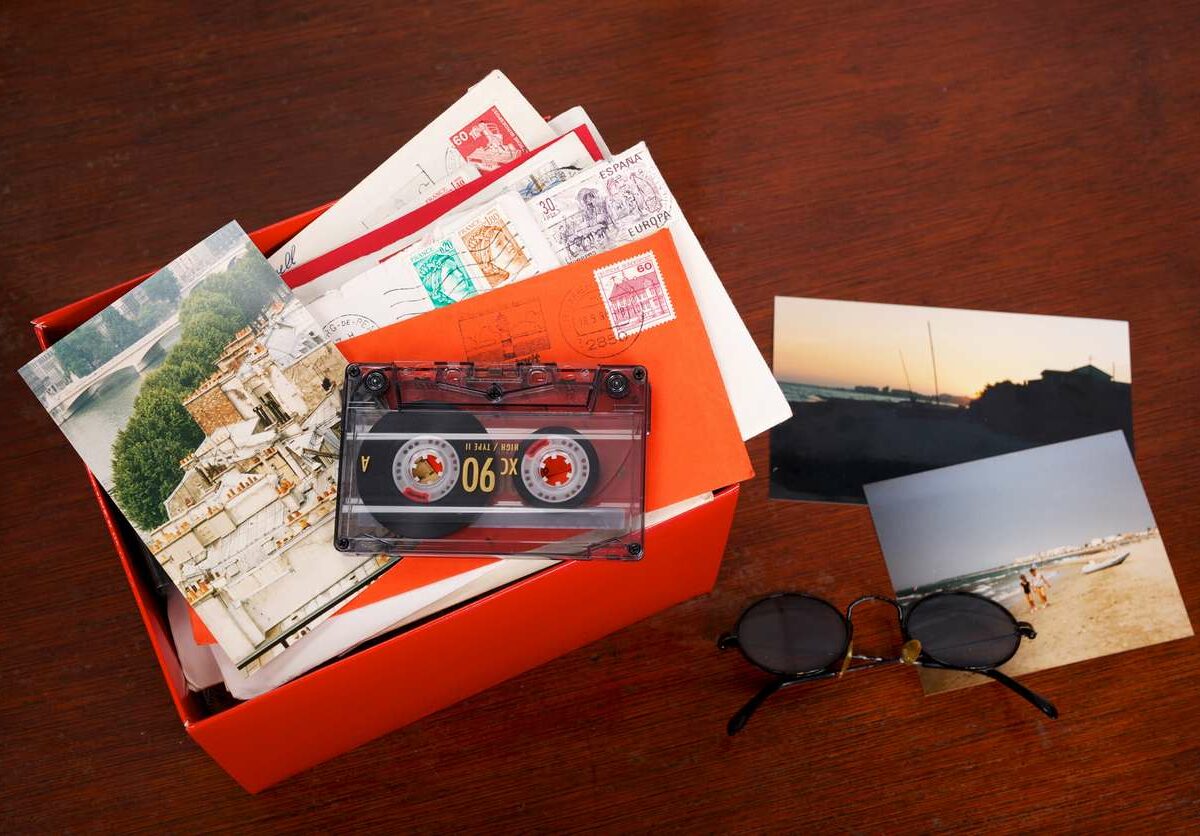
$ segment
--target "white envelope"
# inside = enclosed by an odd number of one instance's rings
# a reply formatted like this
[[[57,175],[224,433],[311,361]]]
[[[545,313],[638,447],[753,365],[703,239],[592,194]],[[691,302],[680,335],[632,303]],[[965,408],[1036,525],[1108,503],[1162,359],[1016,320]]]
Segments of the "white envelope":
[[[305,262],[367,232],[388,217],[418,207],[431,199],[447,178],[453,179],[466,162],[480,171],[490,171],[551,140],[555,134],[540,115],[501,71],[494,70],[451,106],[269,259],[272,266],[280,272]]]
[[[576,134],[570,133],[560,137],[554,142],[453,209],[454,215],[482,205],[511,190],[519,188],[532,177],[548,168],[567,167],[586,167],[594,162],[590,153]],[[447,215],[432,223],[371,253],[347,262],[292,290],[301,303],[308,305],[325,294],[342,287],[352,279],[387,261],[390,257],[432,234],[434,229],[445,222]]]
[[[549,125],[556,135],[564,135],[573,131],[580,126],[586,126],[590,132],[605,160],[611,158],[612,154],[590,116],[582,106],[575,106],[548,121]]]
[[[737,311],[728,293],[686,219],[680,210],[673,222],[668,225],[690,284],[702,318],[743,440],[748,440],[792,417],[791,409],[774,376]]]

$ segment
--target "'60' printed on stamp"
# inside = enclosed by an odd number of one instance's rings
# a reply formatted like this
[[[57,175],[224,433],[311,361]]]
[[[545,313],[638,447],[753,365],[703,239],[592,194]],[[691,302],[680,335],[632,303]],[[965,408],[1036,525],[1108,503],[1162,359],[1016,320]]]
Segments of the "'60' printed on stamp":
[[[653,252],[646,252],[595,270],[594,275],[615,337],[621,339],[675,319],[676,315],[665,283]]]
[[[484,172],[491,171],[518,158],[527,149],[498,108],[493,106],[450,137],[450,141],[465,161]]]

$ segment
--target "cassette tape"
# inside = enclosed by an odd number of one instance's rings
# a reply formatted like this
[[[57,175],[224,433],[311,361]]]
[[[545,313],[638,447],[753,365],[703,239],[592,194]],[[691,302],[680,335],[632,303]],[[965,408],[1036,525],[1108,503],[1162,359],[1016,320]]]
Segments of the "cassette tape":
[[[636,560],[642,556],[645,448],[650,419],[650,386],[646,369],[639,366],[562,367],[552,364],[396,363],[356,363],[346,367],[335,544],[339,550],[397,555],[484,555]]]

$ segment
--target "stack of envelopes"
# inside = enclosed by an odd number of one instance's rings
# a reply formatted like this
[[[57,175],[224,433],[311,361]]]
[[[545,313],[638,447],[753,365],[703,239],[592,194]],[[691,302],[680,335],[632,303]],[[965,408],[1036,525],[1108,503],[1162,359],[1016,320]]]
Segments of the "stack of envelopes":
[[[24,368],[21,373],[143,539],[173,585],[167,610],[189,685],[198,689],[222,683],[238,699],[259,695],[364,642],[554,564],[549,559],[427,558],[399,561],[380,576],[378,557],[337,553],[331,544],[340,371],[346,362],[429,359],[486,362],[550,361],[564,365],[637,364],[651,370],[654,431],[647,437],[646,525],[711,501],[712,491],[753,476],[743,442],[791,416],[787,403],[644,143],[612,155],[582,107],[546,121],[501,72],[493,71],[266,261],[234,223],[211,235]],[[654,303],[631,328],[611,292],[632,274],[650,273]]]

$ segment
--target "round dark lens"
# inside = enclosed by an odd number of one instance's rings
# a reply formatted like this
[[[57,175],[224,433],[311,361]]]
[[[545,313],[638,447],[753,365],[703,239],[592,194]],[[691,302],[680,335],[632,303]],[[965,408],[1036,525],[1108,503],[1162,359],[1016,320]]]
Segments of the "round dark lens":
[[[983,668],[995,667],[1008,660],[1016,651],[1020,638],[1014,617],[1001,605],[990,600],[965,593],[945,593],[920,600],[908,614],[906,624],[909,637],[917,639],[926,654],[942,664],[960,667]]]
[[[848,638],[846,624],[840,612],[827,602],[803,595],[790,594],[776,596],[759,601],[748,609],[739,621],[737,632],[739,644],[746,656],[754,663],[770,671],[785,674],[794,674],[827,668],[839,660],[845,651]]]

